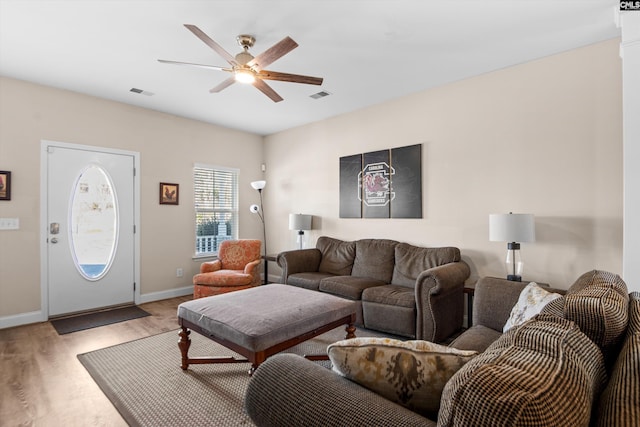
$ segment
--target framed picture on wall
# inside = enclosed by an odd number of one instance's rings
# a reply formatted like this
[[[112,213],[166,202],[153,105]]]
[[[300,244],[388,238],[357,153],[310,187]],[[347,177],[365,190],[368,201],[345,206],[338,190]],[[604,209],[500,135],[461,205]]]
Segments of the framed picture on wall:
[[[169,183],[160,183],[159,194],[159,204],[179,205],[179,184]]]
[[[0,171],[0,200],[11,200],[11,171]]]

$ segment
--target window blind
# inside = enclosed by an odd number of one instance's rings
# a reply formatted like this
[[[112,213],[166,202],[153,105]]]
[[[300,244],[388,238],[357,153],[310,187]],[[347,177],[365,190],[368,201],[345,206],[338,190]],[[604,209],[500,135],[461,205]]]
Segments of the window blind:
[[[217,254],[220,243],[225,240],[237,239],[238,233],[238,170],[213,166],[198,165],[194,166],[194,195],[195,211],[196,255],[202,255]]]

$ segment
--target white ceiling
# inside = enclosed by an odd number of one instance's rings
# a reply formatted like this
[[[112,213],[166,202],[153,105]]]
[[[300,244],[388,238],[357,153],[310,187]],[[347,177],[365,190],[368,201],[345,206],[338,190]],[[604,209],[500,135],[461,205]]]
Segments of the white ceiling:
[[[619,36],[614,18],[618,0],[342,0],[234,1],[69,0],[0,0],[0,75],[56,87],[254,133],[266,135],[372,105],[429,88]],[[276,104],[252,86],[235,84],[215,95],[208,90],[229,76],[225,72],[157,63],[161,59],[225,66],[226,62],[182,25],[194,24],[234,55],[241,50],[235,39],[238,34],[251,33],[258,40],[251,52],[256,55],[289,35],[300,46],[266,68],[270,70],[323,77],[323,86],[270,81],[269,85],[285,99]],[[323,89],[333,95],[315,100],[309,96]],[[134,87],[155,94],[151,96],[129,92]]]

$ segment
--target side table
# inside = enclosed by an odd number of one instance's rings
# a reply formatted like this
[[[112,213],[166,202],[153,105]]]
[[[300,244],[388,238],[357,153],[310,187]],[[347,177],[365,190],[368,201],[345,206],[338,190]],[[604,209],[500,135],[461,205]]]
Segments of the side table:
[[[463,292],[466,296],[467,304],[467,328],[470,328],[473,324],[472,318],[473,316],[473,302],[475,290],[475,286],[476,282],[464,285]]]
[[[261,256],[264,261],[264,275],[263,284],[267,284],[269,283],[268,276],[268,263],[271,262],[275,262],[277,259],[277,255],[279,254],[268,254]]]

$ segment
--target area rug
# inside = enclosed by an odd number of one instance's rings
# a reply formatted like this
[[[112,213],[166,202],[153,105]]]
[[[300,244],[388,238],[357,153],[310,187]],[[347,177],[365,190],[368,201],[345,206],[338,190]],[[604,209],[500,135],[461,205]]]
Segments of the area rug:
[[[137,306],[129,306],[120,308],[64,318],[50,321],[52,325],[60,335],[112,324],[143,317],[151,315]]]
[[[146,338],[83,354],[77,355],[80,361],[130,426],[202,426],[254,426],[244,411],[243,406],[244,395],[250,378],[248,374],[250,363],[191,365],[187,371],[182,371],[180,353],[178,346],[178,329]],[[292,348],[286,351],[298,354],[319,354],[325,351],[328,344],[345,338],[343,326]],[[241,356],[194,332],[190,336],[192,341],[189,356]],[[358,329],[357,336],[386,336],[374,331]],[[320,363],[329,368],[329,362],[325,361]]]

